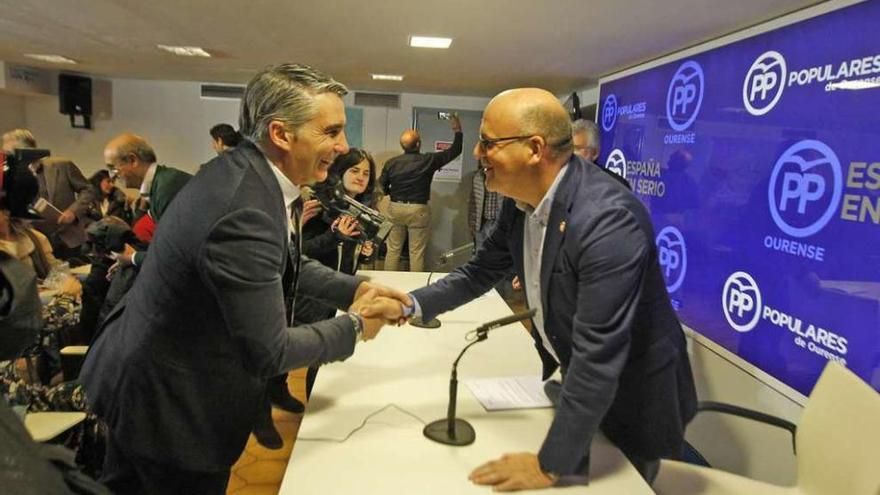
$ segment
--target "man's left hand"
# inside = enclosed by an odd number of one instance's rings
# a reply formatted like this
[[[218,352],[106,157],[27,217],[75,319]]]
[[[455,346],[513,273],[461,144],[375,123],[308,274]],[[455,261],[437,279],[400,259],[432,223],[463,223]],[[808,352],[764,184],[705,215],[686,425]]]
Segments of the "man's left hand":
[[[492,485],[494,490],[504,492],[531,489],[547,488],[553,486],[557,480],[553,477],[542,471],[537,455],[530,453],[504,454],[500,459],[486,463],[472,471],[468,478],[473,482],[482,485]]]
[[[76,218],[75,213],[70,210],[66,210],[59,216],[57,220],[58,224],[65,225],[72,224]]]

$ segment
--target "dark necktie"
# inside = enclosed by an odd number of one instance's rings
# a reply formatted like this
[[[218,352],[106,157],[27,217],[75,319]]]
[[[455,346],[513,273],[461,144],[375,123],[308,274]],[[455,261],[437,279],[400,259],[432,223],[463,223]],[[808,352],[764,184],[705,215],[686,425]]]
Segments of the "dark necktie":
[[[295,200],[292,206],[292,212],[291,219],[293,226],[288,244],[288,257],[287,268],[282,278],[284,289],[286,313],[288,318],[288,324],[292,324],[293,321],[294,301],[298,279],[302,241],[300,233],[301,228],[300,224],[303,204],[301,196]]]

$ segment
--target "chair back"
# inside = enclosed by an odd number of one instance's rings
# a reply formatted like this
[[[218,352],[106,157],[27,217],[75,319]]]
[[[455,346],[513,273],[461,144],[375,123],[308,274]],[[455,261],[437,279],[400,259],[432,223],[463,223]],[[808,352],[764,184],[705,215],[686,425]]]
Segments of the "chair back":
[[[851,494],[880,495],[880,394],[852,372],[836,362],[828,362],[810,396],[798,426],[797,439],[798,488],[806,495]]]

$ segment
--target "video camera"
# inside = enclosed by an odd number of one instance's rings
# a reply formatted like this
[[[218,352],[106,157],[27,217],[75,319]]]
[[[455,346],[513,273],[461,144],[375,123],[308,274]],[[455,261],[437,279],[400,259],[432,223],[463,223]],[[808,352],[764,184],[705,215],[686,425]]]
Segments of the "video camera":
[[[377,211],[351,198],[346,194],[341,181],[336,176],[328,176],[326,181],[313,185],[314,195],[328,212],[332,212],[341,215],[349,215],[358,221],[362,235],[355,239],[360,242],[371,241],[377,245],[381,245],[389,234],[393,224]]]
[[[29,148],[20,148],[10,152],[0,152],[0,206],[10,211],[12,216],[18,218],[42,218],[31,210],[31,205],[38,195],[39,191],[39,186],[35,177],[27,168],[30,164],[50,155],[50,151],[45,149]]]

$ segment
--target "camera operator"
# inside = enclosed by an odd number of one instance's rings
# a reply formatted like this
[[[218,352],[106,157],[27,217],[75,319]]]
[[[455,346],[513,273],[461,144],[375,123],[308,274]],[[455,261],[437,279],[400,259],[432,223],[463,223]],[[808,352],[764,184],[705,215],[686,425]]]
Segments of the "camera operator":
[[[359,223],[354,217],[321,209],[319,214],[305,224],[303,228],[303,254],[335,270],[352,275],[356,273],[360,264],[371,260],[378,251],[379,246],[366,239]],[[375,164],[371,155],[363,150],[352,147],[349,152],[336,158],[328,171],[328,178],[323,184],[328,185],[340,180],[347,196],[371,208],[374,206],[375,172]],[[297,324],[311,323],[332,317],[336,313],[336,309],[307,298],[297,298],[294,319]],[[306,383],[306,392],[308,398],[318,370],[316,366],[309,368]]]

